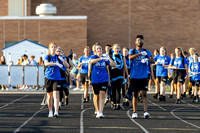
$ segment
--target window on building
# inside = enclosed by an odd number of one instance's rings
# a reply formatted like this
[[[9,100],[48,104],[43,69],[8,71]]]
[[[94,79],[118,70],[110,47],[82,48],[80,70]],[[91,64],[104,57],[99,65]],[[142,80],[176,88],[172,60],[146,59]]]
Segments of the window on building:
[[[8,47],[13,44],[17,43],[17,41],[7,41],[5,42],[4,43],[4,48]]]
[[[8,0],[8,16],[23,16],[24,4],[24,0]]]

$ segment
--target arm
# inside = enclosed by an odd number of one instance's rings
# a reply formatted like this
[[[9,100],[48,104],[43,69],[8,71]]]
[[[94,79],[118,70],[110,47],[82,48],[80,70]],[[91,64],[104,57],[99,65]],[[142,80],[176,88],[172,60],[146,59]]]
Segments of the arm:
[[[129,54],[129,60],[133,60],[142,55],[142,53],[137,53],[139,54],[133,54],[135,55]]]
[[[129,76],[126,64],[126,60],[124,56],[123,58],[124,68],[124,70],[125,74],[124,73],[123,75],[125,80],[125,75],[126,73],[127,76],[127,83],[129,83]]]
[[[152,56],[149,57],[150,63],[155,63],[155,62]]]
[[[56,63],[51,63],[47,60],[45,60],[44,65],[47,66],[56,66],[58,64]]]
[[[112,67],[116,67],[116,63],[110,58],[109,60],[110,62],[110,66]]]
[[[69,57],[69,64],[68,62],[69,66],[69,71],[71,71],[73,69],[74,65]]]

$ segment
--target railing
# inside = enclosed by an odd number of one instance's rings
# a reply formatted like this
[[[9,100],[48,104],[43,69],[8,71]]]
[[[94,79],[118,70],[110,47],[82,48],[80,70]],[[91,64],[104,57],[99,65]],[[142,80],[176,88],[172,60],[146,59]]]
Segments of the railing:
[[[9,81],[11,86],[20,85],[38,85],[43,86],[44,84],[44,66],[29,66],[11,65],[12,66],[4,65],[0,65],[0,84],[7,85],[9,85]]]

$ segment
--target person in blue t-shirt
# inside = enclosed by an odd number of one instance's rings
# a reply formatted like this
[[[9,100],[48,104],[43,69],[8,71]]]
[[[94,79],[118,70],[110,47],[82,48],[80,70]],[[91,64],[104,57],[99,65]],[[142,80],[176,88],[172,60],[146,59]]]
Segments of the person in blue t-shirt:
[[[91,56],[89,56],[89,46],[86,46],[84,49],[84,55],[80,57],[78,65],[78,67],[82,68],[80,70],[80,74],[81,82],[83,86],[84,92],[84,97],[83,102],[86,103],[84,102],[89,102],[88,89],[88,80],[89,82],[88,75],[88,69],[89,61]]]
[[[92,65],[91,81],[92,83],[94,95],[94,99],[95,112],[97,112],[96,118],[102,118],[104,117],[103,112],[105,100],[105,95],[108,85],[109,80],[109,76],[107,71],[106,66],[109,65],[112,67],[115,67],[116,65],[114,61],[107,56],[102,56],[102,46],[100,44],[96,44],[96,55],[93,55],[91,58],[90,62]]]
[[[173,71],[173,75],[174,89],[177,90],[177,99],[175,103],[178,104],[182,103],[181,102],[180,97],[181,99],[181,88],[185,80],[185,76],[186,74],[188,75],[187,65],[187,61],[185,57],[184,57],[182,53],[182,49],[180,48],[175,48],[175,57],[171,59],[169,67],[174,69]]]
[[[190,77],[191,75],[192,89],[194,92],[194,97],[192,101],[192,102],[196,103],[199,102],[198,92],[198,88],[200,84],[200,62],[198,60],[198,54],[195,54],[191,57],[193,57],[193,61],[190,63],[189,68],[189,72],[191,73]]]
[[[147,100],[148,82],[148,74],[149,60],[151,63],[155,63],[154,62],[151,52],[149,50],[141,48],[143,47],[144,40],[143,39],[143,35],[137,35],[136,38],[135,45],[136,43],[136,48],[134,49],[130,49],[129,54],[129,59],[132,60],[131,66],[130,77],[131,78],[130,82],[132,87],[132,91],[134,92],[133,100],[133,111],[132,118],[138,118],[137,111],[137,102],[138,94],[141,90],[142,92],[143,103],[144,111],[144,118],[149,118],[150,115],[149,114],[147,111]]]
[[[188,64],[192,63],[193,61],[193,56],[196,52],[196,49],[192,47],[189,49],[189,52],[190,56],[188,57],[189,63]],[[189,73],[187,74],[190,76],[189,80],[190,84],[189,82],[190,86],[192,86],[192,82],[190,81],[191,79],[191,74]],[[194,92],[193,94],[194,90],[192,89],[191,93],[191,97],[189,98],[193,98],[194,96]]]
[[[61,85],[61,78],[60,69],[63,69],[64,67],[62,61],[59,60],[58,55],[55,54],[56,48],[56,43],[53,42],[49,44],[49,53],[45,58],[44,65],[47,67],[45,71],[45,85],[47,93],[47,99],[49,111],[49,113],[48,117],[57,117],[59,116],[58,112],[59,98],[59,92]],[[52,99],[54,99],[54,107],[55,111],[53,116],[52,103]]]
[[[170,58],[170,57],[166,55],[166,51],[167,52],[165,47],[161,47],[160,50],[160,54],[154,57],[156,68],[156,81],[159,86],[160,84],[160,94],[159,101],[166,101],[165,94],[165,86],[167,81],[168,75],[168,70],[164,67],[168,67],[169,64],[171,59]]]

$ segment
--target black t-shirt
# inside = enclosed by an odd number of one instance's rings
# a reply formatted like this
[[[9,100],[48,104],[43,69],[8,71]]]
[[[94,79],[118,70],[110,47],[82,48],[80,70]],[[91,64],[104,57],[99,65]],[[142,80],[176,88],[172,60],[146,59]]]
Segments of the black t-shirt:
[[[123,65],[122,69],[121,66],[123,62],[123,55],[121,60],[120,55],[115,55],[115,58],[118,60],[115,60],[115,61],[120,69],[117,68],[117,67],[113,69],[111,69],[110,75],[112,80],[112,78],[115,78],[121,76],[123,76],[123,72],[124,65],[127,65],[125,64]],[[113,57],[111,58],[114,60]]]

